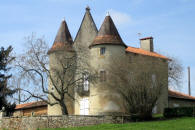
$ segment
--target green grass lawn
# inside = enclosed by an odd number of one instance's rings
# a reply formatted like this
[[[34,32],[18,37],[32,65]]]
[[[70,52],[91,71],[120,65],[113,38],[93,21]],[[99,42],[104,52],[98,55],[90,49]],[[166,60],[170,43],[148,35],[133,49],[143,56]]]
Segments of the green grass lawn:
[[[111,130],[195,130],[195,118],[183,117],[185,118],[180,118],[161,121],[157,121],[139,122],[123,124],[105,124],[93,126],[81,127],[74,128],[70,128],[46,129],[42,129],[45,130],[108,130],[106,129]]]

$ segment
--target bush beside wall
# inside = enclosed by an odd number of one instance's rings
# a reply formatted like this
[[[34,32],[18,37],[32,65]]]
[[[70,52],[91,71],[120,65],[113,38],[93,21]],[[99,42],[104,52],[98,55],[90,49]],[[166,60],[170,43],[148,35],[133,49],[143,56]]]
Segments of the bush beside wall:
[[[195,116],[195,107],[178,107],[176,108],[165,108],[164,111],[164,117],[169,118],[175,117],[179,117],[186,116],[191,117]]]

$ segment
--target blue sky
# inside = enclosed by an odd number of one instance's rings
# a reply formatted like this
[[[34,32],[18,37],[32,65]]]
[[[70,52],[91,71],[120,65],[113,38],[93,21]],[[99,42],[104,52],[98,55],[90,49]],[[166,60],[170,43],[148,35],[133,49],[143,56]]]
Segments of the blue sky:
[[[92,15],[97,26],[99,28],[107,12],[109,12],[113,19],[118,29],[121,36],[126,44],[130,46],[139,47],[139,38],[138,33],[142,33],[141,37],[154,36],[154,49],[162,54],[174,56],[180,59],[184,66],[185,70],[187,69],[187,65],[191,67],[191,79],[192,93],[195,97],[195,39],[194,41],[195,33],[195,0],[6,0],[0,2],[0,46],[6,47],[9,45],[13,45],[15,53],[19,53],[23,50],[24,42],[24,37],[31,35],[33,31],[38,37],[43,36],[49,44],[51,46],[53,42],[61,21],[65,17],[66,20],[73,38],[75,37],[85,12],[85,8],[88,4],[90,6]],[[184,78],[183,87],[180,91],[187,93],[187,71],[184,72]]]

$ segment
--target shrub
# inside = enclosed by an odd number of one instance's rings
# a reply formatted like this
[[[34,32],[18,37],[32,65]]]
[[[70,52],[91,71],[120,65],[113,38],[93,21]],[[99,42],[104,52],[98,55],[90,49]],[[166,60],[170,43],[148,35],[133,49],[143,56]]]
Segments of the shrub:
[[[168,118],[175,117],[189,116],[190,117],[195,116],[195,107],[180,107],[176,108],[165,108],[164,111],[164,117]]]

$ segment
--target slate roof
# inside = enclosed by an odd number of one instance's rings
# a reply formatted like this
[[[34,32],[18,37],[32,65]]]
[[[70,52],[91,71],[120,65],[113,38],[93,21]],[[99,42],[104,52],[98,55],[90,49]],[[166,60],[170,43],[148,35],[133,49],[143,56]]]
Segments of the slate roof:
[[[155,57],[167,60],[171,60],[170,59],[166,57],[155,52],[146,51],[146,50],[140,48],[130,47],[130,46],[126,48],[126,52],[131,52],[132,53],[144,55],[148,56]]]
[[[32,108],[36,107],[47,106],[47,103],[43,101],[36,101],[38,102],[33,102],[22,104],[20,104],[16,105],[15,110],[22,109]]]
[[[193,96],[192,96],[182,93],[171,90],[168,90],[168,96],[171,97],[175,98],[184,99],[194,100],[195,102],[195,97]]]
[[[124,43],[120,36],[116,27],[111,17],[110,16],[106,16],[103,23],[100,28],[100,30],[99,30],[97,35],[93,42],[90,46],[90,47],[95,45],[104,44],[120,45],[127,47]]]
[[[48,50],[48,54],[52,53],[52,52],[66,49],[67,51],[71,51],[73,50],[72,45],[73,45],[73,41],[66,22],[64,19],[61,24],[55,39],[53,45],[49,51]]]

